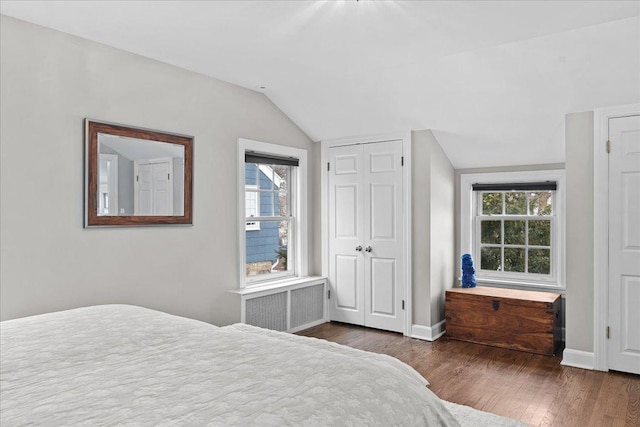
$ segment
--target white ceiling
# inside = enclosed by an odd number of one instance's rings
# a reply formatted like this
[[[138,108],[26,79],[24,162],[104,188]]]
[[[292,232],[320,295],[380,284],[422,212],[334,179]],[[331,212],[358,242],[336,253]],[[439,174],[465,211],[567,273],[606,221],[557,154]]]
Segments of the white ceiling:
[[[314,140],[431,129],[456,168],[564,162],[564,114],[606,106],[640,102],[640,1],[440,1],[422,2],[353,0],[320,2],[294,1],[275,2],[165,1],[1,1],[1,13],[90,39],[263,92]]]

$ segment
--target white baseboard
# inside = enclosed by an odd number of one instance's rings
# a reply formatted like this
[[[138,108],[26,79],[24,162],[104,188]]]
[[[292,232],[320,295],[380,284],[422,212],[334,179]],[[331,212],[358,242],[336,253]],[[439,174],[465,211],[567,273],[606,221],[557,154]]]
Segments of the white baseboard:
[[[429,327],[415,324],[411,326],[411,332],[410,337],[430,341],[435,341],[445,333],[445,321],[443,320],[433,326]]]
[[[584,369],[593,370],[595,365],[595,357],[593,352],[587,352],[578,350],[566,349],[563,352],[563,357],[561,365],[575,367]]]
[[[289,329],[287,332],[292,333],[311,328],[312,327],[325,323],[329,322],[328,321],[328,320],[324,318],[297,327]]]

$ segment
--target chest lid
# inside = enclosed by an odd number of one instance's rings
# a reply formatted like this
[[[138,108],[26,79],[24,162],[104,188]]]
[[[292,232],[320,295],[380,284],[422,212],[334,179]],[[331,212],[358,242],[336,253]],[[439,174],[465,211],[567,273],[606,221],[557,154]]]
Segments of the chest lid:
[[[474,288],[454,288],[446,291],[448,296],[455,297],[475,296],[479,298],[485,298],[501,300],[509,300],[510,303],[516,305],[525,305],[538,304],[546,306],[555,303],[561,296],[557,293],[542,292],[490,287],[478,287]]]

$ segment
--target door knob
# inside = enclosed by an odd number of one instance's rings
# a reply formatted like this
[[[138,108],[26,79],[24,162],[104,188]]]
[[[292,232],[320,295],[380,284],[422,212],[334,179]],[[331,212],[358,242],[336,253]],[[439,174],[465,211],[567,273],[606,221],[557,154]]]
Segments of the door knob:
[[[367,246],[365,249],[366,252],[370,252],[372,251],[372,247],[371,246]]]
[[[362,247],[363,246],[359,245],[354,249],[357,251],[362,251]]]

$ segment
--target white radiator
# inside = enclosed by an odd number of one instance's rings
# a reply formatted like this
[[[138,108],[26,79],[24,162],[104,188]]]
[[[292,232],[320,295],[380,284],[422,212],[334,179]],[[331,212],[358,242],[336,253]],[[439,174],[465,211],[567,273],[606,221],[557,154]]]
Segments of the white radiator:
[[[279,331],[295,332],[326,322],[326,280],[322,279],[293,281],[289,286],[263,290],[257,287],[254,292],[250,291],[242,294],[242,322],[252,325]]]

